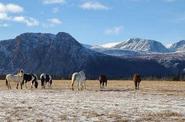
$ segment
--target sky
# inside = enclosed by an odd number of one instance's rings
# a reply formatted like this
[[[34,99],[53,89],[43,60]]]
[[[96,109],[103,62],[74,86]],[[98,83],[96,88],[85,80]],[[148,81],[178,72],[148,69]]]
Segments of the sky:
[[[180,40],[185,39],[185,0],[0,0],[0,40],[3,40],[13,38],[22,33],[29,32],[36,32],[51,33],[56,34],[59,32],[66,32],[70,34],[80,42],[82,43],[94,45],[98,44],[102,44],[112,42],[118,42],[126,40],[130,38],[138,38],[151,39],[159,41],[165,45],[171,44]]]

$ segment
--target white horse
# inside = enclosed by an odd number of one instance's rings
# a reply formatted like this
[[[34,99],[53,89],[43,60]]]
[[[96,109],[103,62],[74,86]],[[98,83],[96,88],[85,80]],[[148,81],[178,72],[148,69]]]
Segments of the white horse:
[[[86,79],[86,77],[84,72],[82,71],[78,72],[76,72],[72,74],[72,78],[71,85],[72,90],[74,90],[74,83],[77,82],[78,88],[78,90],[81,90],[86,89],[86,83],[85,85]]]
[[[23,80],[23,77],[24,73],[22,69],[21,71],[16,74],[18,75],[8,74],[6,76],[6,87],[7,85],[8,89],[12,89],[11,88],[10,82],[14,82],[17,83],[16,89],[18,89],[19,83],[20,85]],[[21,89],[22,89],[22,88],[21,87]]]

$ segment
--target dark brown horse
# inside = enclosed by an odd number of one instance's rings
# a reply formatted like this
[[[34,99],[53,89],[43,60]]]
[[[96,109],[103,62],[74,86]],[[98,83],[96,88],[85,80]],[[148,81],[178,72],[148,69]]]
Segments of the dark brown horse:
[[[135,85],[135,89],[138,90],[139,90],[139,86],[141,81],[141,76],[138,74],[134,74],[133,79]]]
[[[107,79],[106,75],[101,75],[99,76],[100,88],[105,88],[103,87],[107,86]]]

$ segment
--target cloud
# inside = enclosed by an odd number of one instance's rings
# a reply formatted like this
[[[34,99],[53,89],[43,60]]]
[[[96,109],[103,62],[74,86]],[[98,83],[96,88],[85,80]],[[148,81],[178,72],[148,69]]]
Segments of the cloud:
[[[58,13],[59,12],[59,8],[57,7],[56,7],[52,9],[53,14],[54,13]]]
[[[52,19],[48,19],[48,22],[53,25],[57,25],[62,24],[62,21],[60,19],[56,18],[50,18]]]
[[[61,25],[63,23],[62,20],[61,20],[57,18],[49,18],[51,19],[46,19],[48,20],[44,23],[42,23],[42,27],[46,28],[55,27],[57,25]]]
[[[26,24],[26,25],[31,27],[32,26],[38,26],[39,24],[39,22],[35,19],[31,17],[17,16],[15,17],[13,17],[13,21],[20,23]]]
[[[24,11],[23,7],[20,6],[16,4],[11,4],[13,3],[6,4],[0,3],[0,13],[20,13]]]
[[[89,1],[90,2],[84,2],[84,3],[80,5],[80,8],[88,10],[108,10],[109,8],[109,7],[103,4],[102,3]]]
[[[65,3],[65,0],[42,0],[44,4],[60,4]]]
[[[105,30],[105,34],[110,35],[116,35],[120,34],[123,30],[123,26],[115,26],[117,27],[113,27]]]
[[[6,23],[0,23],[0,27],[7,27],[10,26]]]
[[[7,22],[13,22],[22,23],[28,26],[38,26],[39,24],[39,22],[35,19],[31,17],[26,17],[21,15],[17,15],[23,12],[24,10],[25,9],[21,6],[16,4],[10,3],[6,4],[0,3],[0,21],[3,23],[0,23],[1,28],[2,27],[6,27],[9,25],[4,23]]]
[[[8,13],[0,13],[0,20],[2,21],[9,20],[11,18],[6,14]]]

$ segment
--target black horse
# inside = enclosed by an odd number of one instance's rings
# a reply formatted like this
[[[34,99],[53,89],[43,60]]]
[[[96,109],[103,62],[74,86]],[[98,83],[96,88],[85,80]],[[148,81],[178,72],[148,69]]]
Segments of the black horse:
[[[133,79],[135,85],[135,89],[138,90],[139,90],[139,86],[141,81],[141,76],[138,74],[134,74]]]
[[[106,75],[101,75],[99,76],[100,88],[105,88],[103,87],[107,86],[107,79]]]
[[[51,75],[43,73],[40,75],[41,85],[42,86],[40,87],[45,88],[45,85],[48,84],[50,88],[52,84],[52,79]]]
[[[38,89],[38,83],[37,79],[38,79],[36,75],[34,74],[24,74],[23,77],[23,81],[21,83],[21,90],[24,83],[26,88],[27,88],[27,84],[30,80],[31,82],[31,88],[33,88],[33,83],[36,89],[37,87]]]

